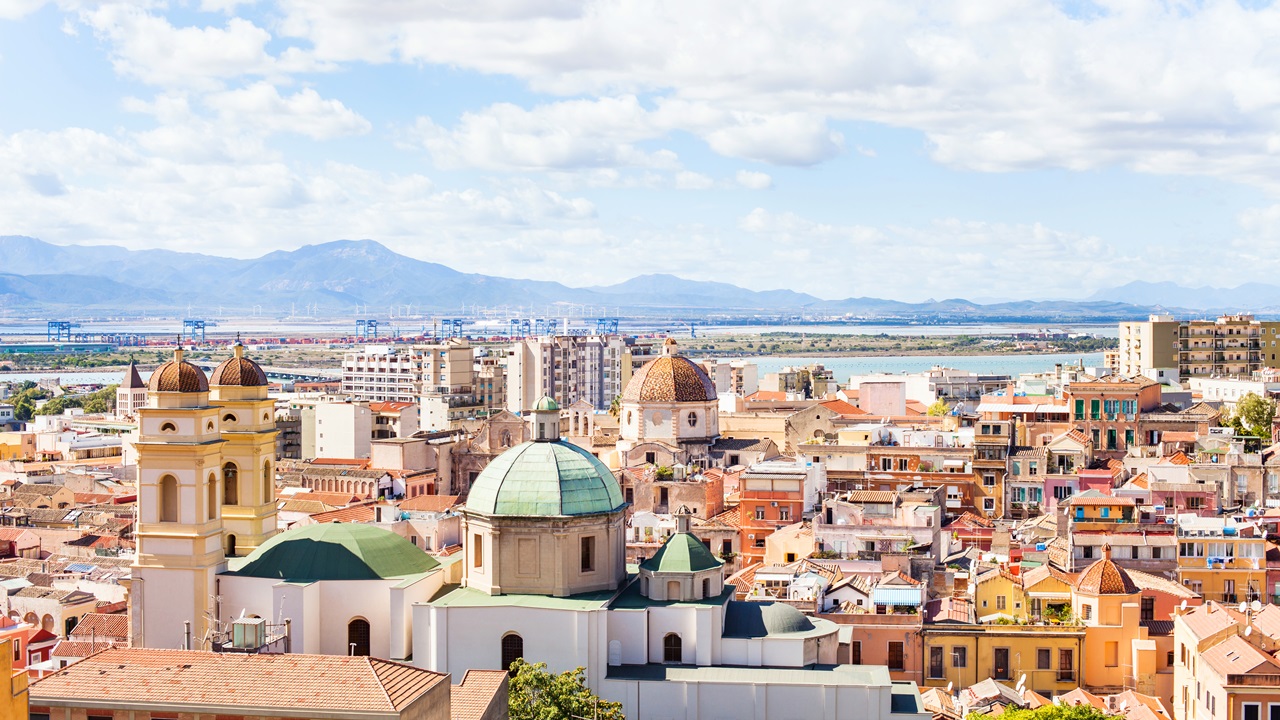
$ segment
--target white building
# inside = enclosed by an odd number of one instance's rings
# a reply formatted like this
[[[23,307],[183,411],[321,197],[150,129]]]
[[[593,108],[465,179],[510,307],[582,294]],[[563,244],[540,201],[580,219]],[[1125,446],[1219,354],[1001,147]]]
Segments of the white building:
[[[758,391],[760,386],[758,368],[756,364],[745,360],[724,360],[708,359],[700,363],[714,383],[717,394],[721,396],[730,395],[745,397]]]
[[[366,458],[370,456],[373,433],[373,414],[368,404],[360,402],[327,402],[315,404],[315,458]]]
[[[529,409],[542,397],[553,397],[560,405],[567,406],[584,399],[597,409],[607,409],[622,390],[631,374],[631,356],[624,339],[617,335],[560,335],[524,339],[516,342],[507,350],[506,383],[507,410],[519,414]]]

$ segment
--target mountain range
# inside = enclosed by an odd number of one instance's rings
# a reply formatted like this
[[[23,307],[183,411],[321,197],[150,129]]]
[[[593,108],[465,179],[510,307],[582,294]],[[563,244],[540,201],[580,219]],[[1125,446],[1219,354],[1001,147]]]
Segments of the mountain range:
[[[270,253],[250,260],[164,250],[131,250],[117,246],[56,245],[25,236],[0,236],[0,310],[82,314],[83,310],[181,314],[189,307],[221,308],[229,312],[258,310],[276,313],[315,305],[321,315],[347,314],[357,306],[368,306],[375,316],[383,308],[410,306],[426,311],[459,311],[463,306],[510,307],[592,305],[630,314],[785,313],[796,312],[942,320],[987,319],[1078,321],[1139,317],[1179,293],[1177,286],[1135,283],[1097,294],[1086,301],[1013,301],[982,304],[959,298],[912,303],[865,297],[830,300],[787,290],[755,291],[725,283],[689,280],[665,274],[639,276],[614,285],[573,288],[556,282],[515,279],[460,272],[444,265],[405,257],[372,240],[341,240]],[[1274,297],[1280,307],[1280,287],[1257,286],[1256,297]]]

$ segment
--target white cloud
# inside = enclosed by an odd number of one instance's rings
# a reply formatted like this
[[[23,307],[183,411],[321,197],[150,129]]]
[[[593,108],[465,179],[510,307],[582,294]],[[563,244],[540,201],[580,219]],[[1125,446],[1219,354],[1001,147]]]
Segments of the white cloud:
[[[749,189],[762,190],[772,187],[772,178],[766,173],[744,170],[740,170],[736,175],[736,182],[740,185]]]
[[[283,97],[271,83],[260,82],[245,88],[207,95],[203,102],[218,112],[222,120],[242,126],[251,126],[274,132],[291,132],[319,139],[369,133],[372,124],[337,100],[322,98],[315,90],[307,88]]]
[[[48,0],[0,0],[0,20],[16,20],[20,19],[44,6]]]
[[[675,179],[675,186],[680,189],[701,190],[709,189],[715,186],[715,182],[709,177],[699,173],[688,171],[681,171],[676,174]]]

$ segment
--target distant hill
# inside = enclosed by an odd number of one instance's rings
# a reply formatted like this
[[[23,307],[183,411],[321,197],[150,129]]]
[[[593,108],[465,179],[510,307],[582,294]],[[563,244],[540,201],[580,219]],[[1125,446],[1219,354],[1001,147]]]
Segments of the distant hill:
[[[1136,281],[1118,287],[1097,291],[1089,300],[1118,302],[1160,308],[1202,310],[1263,312],[1280,310],[1280,285],[1257,283],[1248,283],[1232,288],[1201,287],[1197,288],[1186,287],[1172,282],[1150,282]]]
[[[244,260],[164,250],[130,250],[116,246],[84,245],[59,246],[30,237],[0,236],[0,307],[9,310],[101,310],[185,313],[187,306],[219,307],[230,312],[259,308],[265,312],[280,312],[315,304],[322,313],[348,313],[360,304],[377,315],[394,306],[412,305],[426,311],[459,312],[463,306],[518,307],[568,305],[594,305],[634,313],[658,312],[697,315],[714,311],[777,314],[813,312],[859,316],[947,320],[1016,319],[1056,321],[1108,320],[1143,316],[1151,303],[1096,297],[1087,302],[1062,301],[977,303],[960,298],[911,303],[868,297],[828,300],[789,290],[754,291],[726,283],[690,280],[667,274],[644,275],[613,285],[574,288],[555,282],[514,279],[460,272],[444,265],[405,257],[372,240],[338,240]]]

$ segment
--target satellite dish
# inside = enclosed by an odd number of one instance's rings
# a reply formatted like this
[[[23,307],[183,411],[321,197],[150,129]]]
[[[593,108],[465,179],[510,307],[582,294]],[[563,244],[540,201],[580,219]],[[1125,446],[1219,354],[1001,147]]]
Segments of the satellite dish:
[[[1244,613],[1248,611],[1248,604],[1242,601],[1238,606],[1238,610],[1240,613]]]
[[[1187,600],[1183,599],[1180,606],[1180,610],[1185,611],[1187,608]]]
[[[1119,708],[1120,712],[1124,712],[1126,710],[1127,706],[1127,699],[1126,701],[1122,701],[1119,706]]]
[[[1254,613],[1262,611],[1262,603],[1258,600],[1255,599],[1251,604],[1251,608]]]
[[[1060,696],[1055,696],[1054,695],[1053,700],[1054,705],[1058,705],[1058,706],[1062,705],[1062,697]]]
[[[952,691],[953,687],[953,682],[949,682],[946,688],[946,691],[949,695]]]
[[[1026,674],[1024,672],[1020,677],[1020,678],[1018,682],[1018,686],[1025,686],[1025,682],[1027,678]]]
[[[1252,626],[1247,626],[1244,632],[1244,637],[1249,637],[1251,634],[1252,630]]]

